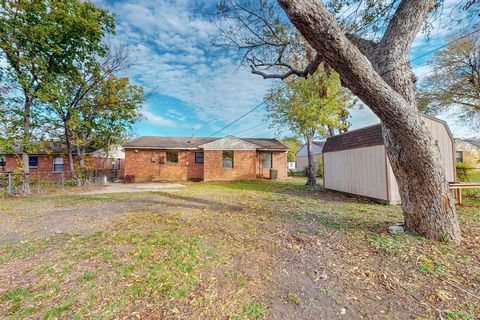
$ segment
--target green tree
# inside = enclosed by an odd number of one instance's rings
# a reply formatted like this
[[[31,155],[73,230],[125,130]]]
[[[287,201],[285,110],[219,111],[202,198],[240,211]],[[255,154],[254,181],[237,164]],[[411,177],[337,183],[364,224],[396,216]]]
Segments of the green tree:
[[[88,65],[78,69],[71,73],[58,78],[58,83],[53,84],[48,91],[47,98],[51,100],[50,104],[50,110],[56,117],[59,126],[63,131],[62,135],[69,161],[71,178],[75,180],[77,185],[81,185],[81,181],[77,176],[74,165],[73,152],[73,146],[77,147],[81,170],[85,169],[84,154],[85,149],[98,148],[101,143],[101,137],[104,136],[106,141],[118,141],[104,135],[108,133],[103,127],[114,124],[121,124],[122,126],[107,129],[114,135],[120,139],[131,128],[130,121],[137,119],[136,112],[143,100],[143,92],[142,88],[131,85],[127,78],[115,78],[114,73],[125,69],[125,62],[128,57],[128,52],[112,46],[104,58],[100,60],[89,61]],[[78,138],[86,131],[91,132],[95,131],[98,135],[94,140],[90,134],[87,139]],[[109,104],[98,105],[98,100],[106,99],[105,94],[110,96]],[[102,136],[98,132],[103,132]]]
[[[304,138],[307,144],[308,156],[308,179],[306,184],[310,186],[316,185],[316,170],[312,147],[313,139],[318,136],[327,136],[330,128],[346,129],[343,121],[345,113],[353,106],[351,96],[349,92],[341,86],[338,74],[334,72],[327,72],[321,64],[315,74],[306,79],[302,78],[288,84],[283,84],[278,88],[271,90],[267,96],[267,116],[275,126],[284,128],[286,126],[297,135]]]
[[[141,117],[140,108],[144,101],[144,91],[142,87],[131,83],[127,77],[116,77],[112,75],[99,86],[92,97],[92,100],[83,104],[82,109],[80,125],[77,126],[76,135],[78,141],[84,143],[89,141],[90,145],[96,149],[103,149],[105,156],[103,166],[105,170],[106,159],[108,159],[113,147],[117,146],[125,141],[127,137],[131,135],[134,125]],[[83,144],[83,150],[85,150],[87,145]]]
[[[18,110],[22,120],[22,133],[21,148],[24,177],[22,192],[26,194],[30,193],[30,185],[28,159],[28,154],[33,145],[31,124],[32,114],[32,108],[38,101],[44,89],[56,81],[58,76],[73,72],[80,66],[84,65],[95,57],[104,55],[105,48],[101,41],[104,36],[113,32],[114,28],[114,19],[107,11],[98,8],[92,3],[87,1],[73,0],[0,0],[0,48],[3,52],[9,65],[9,69],[22,95],[22,103]]]
[[[283,143],[283,144],[289,148],[287,159],[288,162],[292,162],[296,160],[296,154],[301,147],[302,145],[301,141],[297,137],[293,136],[294,137],[285,137],[279,140]]]
[[[415,89],[416,80],[409,59],[413,41],[421,30],[432,31],[437,25],[431,23],[437,17],[444,0],[333,0],[329,1],[311,0],[279,0],[275,1],[223,0],[219,4],[220,29],[214,44],[241,50],[242,63],[248,63],[254,73],[266,78],[285,79],[289,77],[306,77],[314,73],[318,65],[323,62],[339,74],[343,84],[378,116],[381,122],[386,150],[399,187],[406,230],[437,240],[462,241],[455,205],[442,164],[440,152],[419,113],[416,102]],[[476,0],[460,0],[451,10],[452,21],[466,25],[470,22],[478,20],[480,2]],[[296,39],[299,32],[312,52],[301,67],[292,63],[292,57],[305,51]]]
[[[448,47],[443,50],[436,52],[434,58],[429,61],[429,65],[433,69],[433,73],[425,79],[421,87],[418,96],[418,105],[419,109],[431,114],[436,114],[442,111],[449,110],[455,110],[464,123],[478,130],[480,125],[480,25],[476,25],[473,31],[478,30],[473,34],[471,29],[459,33],[449,37],[449,41],[456,39],[461,39],[451,43]]]

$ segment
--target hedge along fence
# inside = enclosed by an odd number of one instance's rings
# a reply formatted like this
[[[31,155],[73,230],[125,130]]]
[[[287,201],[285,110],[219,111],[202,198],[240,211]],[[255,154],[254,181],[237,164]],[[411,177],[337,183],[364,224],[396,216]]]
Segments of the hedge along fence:
[[[462,182],[473,182],[480,183],[480,168],[475,167],[470,163],[464,162],[460,162],[456,164],[457,177],[457,181]],[[461,191],[465,196],[480,197],[480,190],[476,189],[465,189]]]

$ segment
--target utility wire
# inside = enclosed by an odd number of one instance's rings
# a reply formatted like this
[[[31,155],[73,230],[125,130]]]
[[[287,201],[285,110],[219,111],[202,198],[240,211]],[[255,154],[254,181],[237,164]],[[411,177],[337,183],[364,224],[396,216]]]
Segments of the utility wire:
[[[224,130],[240,120],[249,114],[256,110],[268,102],[266,101],[268,100],[264,99],[259,104],[231,122],[229,124],[218,130],[209,136],[207,137],[211,137],[214,136],[220,132]],[[281,87],[277,92],[272,95],[272,96],[276,96],[282,92]],[[288,85],[292,83],[298,79],[299,78],[295,78],[286,85]]]
[[[422,54],[414,58],[409,60],[400,66],[402,66],[412,62],[422,58],[444,48],[454,43],[470,36],[480,31],[480,29],[477,29],[460,37],[452,40],[432,50]],[[262,106],[268,102],[264,98],[259,104],[234,120],[222,128],[218,130],[209,136],[207,137],[211,137],[219,133],[245,117]],[[383,76],[396,69],[394,68],[386,71],[379,76]],[[289,85],[300,78],[295,78],[286,85]],[[275,93],[271,96],[275,96],[281,93],[281,89]],[[249,129],[253,129],[253,127]]]

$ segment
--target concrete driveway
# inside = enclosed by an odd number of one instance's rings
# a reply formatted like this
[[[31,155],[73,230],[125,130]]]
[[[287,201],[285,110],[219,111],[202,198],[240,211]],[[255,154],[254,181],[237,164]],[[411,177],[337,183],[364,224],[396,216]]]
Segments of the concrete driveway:
[[[133,183],[129,184],[119,183],[108,183],[102,185],[97,188],[81,193],[83,195],[99,194],[120,193],[143,192],[159,191],[164,192],[175,192],[179,191],[185,187],[184,185],[176,183]]]

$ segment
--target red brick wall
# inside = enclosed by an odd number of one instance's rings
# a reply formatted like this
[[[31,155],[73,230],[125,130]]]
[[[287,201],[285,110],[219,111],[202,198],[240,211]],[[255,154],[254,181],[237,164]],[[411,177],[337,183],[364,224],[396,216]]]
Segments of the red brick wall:
[[[62,178],[62,172],[54,172],[54,167],[53,163],[54,159],[57,155],[36,155],[38,158],[38,167],[31,167],[29,171],[33,179],[46,180],[54,182],[61,182]],[[21,161],[21,154],[20,158],[14,155],[7,155],[6,158],[6,164],[5,171],[8,172],[17,170],[22,168]],[[70,175],[68,156],[63,156],[64,162],[63,169],[63,178],[67,180]]]
[[[135,181],[149,181],[172,180],[187,180],[188,176],[188,172],[186,164],[188,160],[189,165],[192,163],[191,158],[187,151],[178,151],[178,163],[174,164],[166,163],[166,151],[160,150],[154,150],[138,149],[138,153],[131,149],[127,149],[125,152],[125,162],[124,169],[125,175],[135,175]],[[162,158],[165,163],[160,163]]]
[[[272,168],[278,170],[278,178],[281,179],[285,178],[288,176],[287,153],[288,152],[272,152]],[[263,168],[260,174],[260,177],[265,178],[270,178],[270,169],[268,168]],[[263,151],[258,153],[259,168],[262,168],[261,166],[262,162],[262,155]]]
[[[249,180],[256,179],[257,163],[256,150],[242,150],[234,151],[234,169],[223,168],[222,159],[222,151],[206,150],[204,154],[205,159],[204,170],[204,180]]]
[[[41,179],[52,181],[61,181],[61,172],[54,172],[54,166],[53,162],[55,157],[59,155],[37,155],[38,159],[38,167],[34,168],[30,168],[30,170],[32,177],[43,178]],[[21,168],[21,162],[19,157],[12,155],[8,155],[6,161],[5,172],[11,172]],[[87,157],[85,161],[87,169],[98,169],[99,175],[103,167],[103,158],[95,157]],[[67,155],[63,155],[64,162],[63,169],[63,175],[66,180],[70,176],[70,171],[68,157]],[[114,172],[111,171],[111,161],[107,159],[105,174],[109,177],[114,177]],[[118,170],[116,173],[116,177],[123,177],[125,161],[122,159],[122,170]],[[75,169],[78,170],[79,166],[77,157],[74,154],[74,161]],[[116,158],[116,167],[119,161]],[[0,166],[0,173],[2,172],[2,168]]]
[[[199,164],[195,163],[195,151],[188,151],[187,154],[187,159],[188,163],[187,170],[187,176],[189,180],[200,180],[204,179],[204,164]]]
[[[263,170],[263,175],[259,172],[261,161],[261,152],[257,152],[253,150],[242,150],[234,151],[234,169],[223,168],[222,161],[222,151],[216,151],[208,150],[204,151],[204,164],[195,164],[195,151],[179,151],[179,163],[175,164],[159,163],[159,158],[166,158],[166,151],[138,149],[138,153],[128,148],[125,153],[126,157],[124,166],[125,170],[125,175],[134,175],[136,181],[175,180],[191,180],[195,179],[214,180],[250,180],[258,178],[269,178],[270,173],[268,168]],[[273,152],[273,168],[277,169],[279,178],[287,178],[287,152]]]

